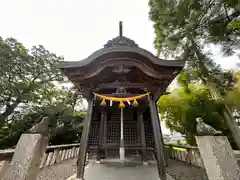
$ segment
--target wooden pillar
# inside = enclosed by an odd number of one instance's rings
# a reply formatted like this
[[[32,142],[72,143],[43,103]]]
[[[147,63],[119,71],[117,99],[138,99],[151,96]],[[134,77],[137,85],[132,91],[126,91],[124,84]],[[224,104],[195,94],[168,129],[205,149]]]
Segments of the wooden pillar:
[[[85,164],[86,152],[88,140],[89,132],[92,118],[93,104],[93,94],[88,102],[88,109],[86,117],[84,121],[84,125],[81,140],[81,142],[78,155],[77,166],[77,178],[83,180],[84,180],[84,172]]]
[[[159,125],[160,124],[156,121],[159,121],[158,113],[156,109],[156,105],[154,100],[150,97],[149,98],[149,103],[151,118],[153,130],[155,145],[156,153],[157,165],[159,177],[162,180],[166,180],[166,175],[164,161],[164,152],[163,150],[164,146],[161,140],[161,136],[162,136]]]
[[[137,132],[137,143],[140,144],[141,144],[141,126],[140,122],[141,124],[140,119],[140,112],[138,111],[136,111],[136,119],[137,117],[136,126],[137,130],[136,128]]]
[[[156,106],[155,105],[157,114],[158,121],[157,119],[160,135],[161,133],[161,141],[163,146],[164,160],[164,165],[167,166],[168,166],[168,159],[164,144],[163,134],[162,133],[160,121],[158,113],[158,110]]]
[[[138,115],[138,119],[140,132],[140,136],[142,151],[142,159],[143,163],[146,162],[146,145],[145,132],[144,128],[143,115],[141,111]]]
[[[100,126],[100,136],[98,148],[97,160],[100,161],[100,153],[102,146],[104,142],[104,127],[106,116],[105,118],[106,114],[104,109],[101,110]]]
[[[104,155],[106,159],[107,153],[106,143],[107,139],[107,124],[108,116],[108,112],[106,111],[104,123],[104,128],[102,129],[104,129],[103,133],[103,137],[104,151]]]
[[[121,127],[120,136],[121,134],[120,141],[120,147],[119,151],[120,157],[120,161],[123,163],[125,159],[125,155],[124,142],[123,127],[124,129],[123,119],[124,115],[123,117],[123,108],[121,108],[121,119],[119,120],[121,120],[120,124],[121,122],[121,126],[120,129]]]

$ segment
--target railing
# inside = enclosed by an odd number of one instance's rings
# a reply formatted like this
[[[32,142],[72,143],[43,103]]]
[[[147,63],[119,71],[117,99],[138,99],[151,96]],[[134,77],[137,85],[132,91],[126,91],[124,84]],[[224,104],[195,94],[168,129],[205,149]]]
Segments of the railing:
[[[200,153],[198,147],[181,145],[169,144],[165,144],[165,150],[168,157],[168,158],[177,160],[182,161],[189,164],[205,169]],[[240,159],[240,151],[234,151],[235,155],[235,156],[238,162]]]
[[[168,158],[177,160],[185,162],[189,164],[194,165],[201,168],[204,168],[204,163],[203,165],[202,159],[200,153],[198,149],[198,147],[188,146],[180,145],[166,144],[165,146],[165,150],[168,157]]]
[[[76,158],[79,150],[79,145],[81,144],[68,144],[66,145],[48,146],[42,160],[40,167],[41,168],[47,167],[52,165],[61,163],[63,161],[70,159]],[[201,168],[205,168],[203,163],[202,160],[198,147],[181,145],[171,144],[165,144],[165,148],[166,152],[168,158],[178,160]],[[0,150],[0,177],[6,170],[10,161],[11,161],[13,155],[15,150],[13,149],[7,149],[5,150]],[[240,151],[234,151],[237,160],[240,160]]]
[[[54,164],[58,164],[66,160],[76,158],[79,150],[79,145],[81,144],[69,144],[65,145],[49,146],[48,146],[44,155],[41,162],[40,168],[42,168],[53,165]],[[0,150],[0,178],[6,170],[8,166],[8,165],[12,158],[15,150],[13,149],[8,149],[4,150]]]

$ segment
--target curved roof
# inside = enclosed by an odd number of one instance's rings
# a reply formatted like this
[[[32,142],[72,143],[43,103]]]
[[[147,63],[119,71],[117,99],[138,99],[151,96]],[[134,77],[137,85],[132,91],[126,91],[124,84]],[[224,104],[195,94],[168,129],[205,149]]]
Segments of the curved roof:
[[[74,68],[86,66],[91,63],[100,58],[104,56],[117,57],[119,57],[119,54],[130,55],[138,54],[139,55],[144,57],[150,61],[152,63],[159,66],[182,67],[183,67],[186,61],[182,60],[164,60],[159,58],[155,56],[151,53],[139,47],[138,46],[134,41],[124,36],[119,36],[109,41],[105,44],[103,48],[91,54],[90,56],[83,60],[77,61],[64,61],[59,63],[58,67],[62,69],[69,68]]]

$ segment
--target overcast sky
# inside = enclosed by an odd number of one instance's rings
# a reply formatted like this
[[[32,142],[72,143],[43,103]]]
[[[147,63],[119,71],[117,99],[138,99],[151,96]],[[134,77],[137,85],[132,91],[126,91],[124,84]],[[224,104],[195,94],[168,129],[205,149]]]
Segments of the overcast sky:
[[[80,60],[85,58],[98,49],[102,47],[110,39],[118,35],[118,21],[123,20],[123,33],[124,35],[133,39],[142,47],[155,54],[155,50],[153,46],[154,32],[152,25],[148,18],[148,13],[149,9],[147,0],[61,0],[0,0],[1,5],[0,18],[1,25],[0,32],[0,36],[5,37],[14,37],[29,47],[40,44],[44,45],[47,49],[59,55],[63,55],[66,61],[71,61]],[[222,58],[217,48],[210,47],[216,54],[215,60],[225,68],[234,68],[237,60],[237,57]]]
[[[29,48],[34,45],[42,44],[47,49],[59,55],[64,56],[65,60],[70,61],[80,60],[85,58],[95,51],[102,47],[108,40],[113,38],[118,35],[118,22],[123,20],[123,35],[133,39],[141,47],[155,54],[155,50],[153,46],[154,32],[152,25],[148,18],[148,13],[149,9],[147,0],[0,0],[1,7],[0,14],[0,19],[1,25],[0,32],[0,36],[5,37],[12,37],[17,39]],[[224,68],[234,68],[238,59],[235,57],[222,58],[217,48],[209,47],[216,54],[215,58],[216,62],[220,63]]]

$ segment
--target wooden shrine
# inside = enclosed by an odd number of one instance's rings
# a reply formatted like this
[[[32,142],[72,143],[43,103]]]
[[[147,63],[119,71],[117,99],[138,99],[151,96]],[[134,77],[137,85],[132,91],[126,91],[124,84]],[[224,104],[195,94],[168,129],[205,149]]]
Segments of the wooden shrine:
[[[141,48],[132,40],[122,35],[122,25],[120,21],[120,31],[119,36],[107,42],[102,49],[95,52],[85,59],[80,61],[61,62],[60,68],[64,73],[75,85],[88,101],[88,107],[87,116],[84,122],[84,128],[82,134],[82,138],[77,165],[77,178],[84,179],[84,166],[87,153],[98,160],[113,158],[119,159],[124,163],[126,159],[133,157],[140,157],[143,163],[150,159],[157,158],[159,176],[161,180],[166,179],[164,161],[163,139],[157,110],[156,106],[156,102],[165,91],[168,86],[182,69],[185,62],[182,60],[166,60],[160,59],[149,52]]]

